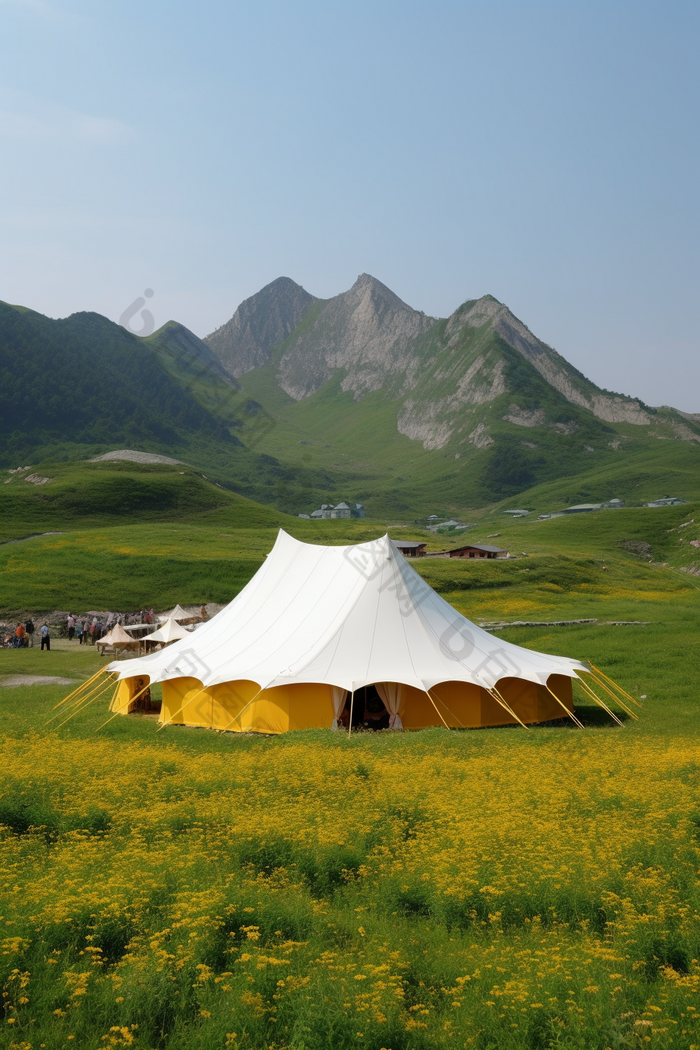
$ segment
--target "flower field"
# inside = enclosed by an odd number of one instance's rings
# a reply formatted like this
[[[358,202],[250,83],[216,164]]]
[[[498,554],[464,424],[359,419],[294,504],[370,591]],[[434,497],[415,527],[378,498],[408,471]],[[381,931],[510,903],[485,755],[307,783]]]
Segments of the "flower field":
[[[697,580],[683,560],[698,528],[685,507],[674,517],[645,516],[642,510],[502,526],[529,556],[483,567],[433,559],[420,570],[445,597],[472,620],[531,617],[545,624],[506,628],[509,642],[592,661],[643,702],[639,721],[618,726],[579,693],[576,710],[586,729],[564,726],[345,735],[322,730],[265,738],[171,727],[160,733],[151,717],[107,718],[107,694],[64,725],[46,722],[69,687],[49,684],[3,689],[2,675],[53,675],[84,681],[101,665],[96,651],[58,641],[49,652],[4,649],[0,655],[0,963],[2,1050],[96,1050],[127,1046],[137,1050],[579,1050],[700,1050],[700,737],[698,718]],[[138,525],[38,539],[4,549],[6,594],[42,593],[65,609],[79,591],[93,600],[125,600],[125,588],[165,599],[234,593],[257,568],[273,534],[219,532],[217,528]],[[654,546],[654,564],[621,549],[620,540],[643,540]],[[586,617],[599,621],[558,628],[546,621]],[[144,562],[116,550],[138,542]]]
[[[540,741],[509,731],[470,735],[476,746],[438,749],[447,732],[436,730],[396,750],[373,739],[329,744],[318,733],[280,747],[275,740],[224,754],[111,740],[62,739],[30,734],[3,748],[2,967],[4,1015],[2,1045],[10,1047],[276,1048],[589,1047],[699,1047],[700,931],[698,782],[700,763],[697,746],[610,731],[568,732]]]

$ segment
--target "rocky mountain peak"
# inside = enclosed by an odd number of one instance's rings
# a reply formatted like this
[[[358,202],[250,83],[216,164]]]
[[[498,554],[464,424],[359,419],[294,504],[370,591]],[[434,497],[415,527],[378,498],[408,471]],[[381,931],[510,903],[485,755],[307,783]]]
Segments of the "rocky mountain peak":
[[[356,398],[394,382],[411,368],[416,358],[411,349],[416,338],[434,324],[434,319],[412,309],[380,281],[368,274],[361,274],[350,289],[324,302],[310,327],[289,346],[280,362],[279,381],[283,389],[296,400],[310,396],[336,372],[343,371],[342,389],[353,393]]]
[[[301,286],[287,277],[279,277],[240,304],[231,319],[203,340],[218,357],[229,372],[238,377],[255,368],[268,364],[272,347],[284,341],[297,326],[308,310],[317,300]]]

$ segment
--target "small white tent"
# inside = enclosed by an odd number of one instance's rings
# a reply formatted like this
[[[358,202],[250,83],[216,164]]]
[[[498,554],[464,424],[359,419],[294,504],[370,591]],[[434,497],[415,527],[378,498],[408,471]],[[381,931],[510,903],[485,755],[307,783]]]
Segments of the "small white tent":
[[[180,622],[193,622],[201,619],[200,613],[196,612],[188,611],[182,608],[179,603],[171,611],[158,616],[157,618],[160,623],[164,623],[170,619]]]
[[[418,728],[429,725],[474,726],[543,721],[573,712],[571,681],[588,668],[576,660],[529,651],[485,632],[456,611],[421,578],[386,537],[354,546],[326,546],[302,543],[280,530],[276,543],[258,572],[226,608],[196,631],[166,649],[135,660],[109,666],[122,680],[113,700],[113,710],[127,713],[137,696],[136,678],[163,685],[161,721],[241,731],[282,732],[286,730],[336,725],[349,696],[371,685],[376,686],[395,727]]]
[[[189,637],[190,633],[177,622],[175,618],[169,618],[155,631],[143,637],[140,642],[159,642],[166,645],[183,638]]]
[[[111,648],[115,651],[139,648],[140,642],[128,634],[118,622],[109,632],[96,642],[96,645],[103,653],[106,648]]]

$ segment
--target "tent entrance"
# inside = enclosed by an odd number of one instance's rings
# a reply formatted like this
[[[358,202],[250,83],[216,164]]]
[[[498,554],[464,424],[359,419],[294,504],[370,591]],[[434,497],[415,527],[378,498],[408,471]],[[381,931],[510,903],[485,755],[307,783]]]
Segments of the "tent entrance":
[[[162,686],[151,684],[148,675],[123,678],[119,684],[111,705],[111,710],[124,715],[133,713],[148,714],[160,714],[162,703]]]
[[[375,685],[369,685],[355,691],[352,707],[352,728],[376,731],[389,728],[390,715]],[[349,693],[339,723],[347,728],[349,724],[351,701]]]

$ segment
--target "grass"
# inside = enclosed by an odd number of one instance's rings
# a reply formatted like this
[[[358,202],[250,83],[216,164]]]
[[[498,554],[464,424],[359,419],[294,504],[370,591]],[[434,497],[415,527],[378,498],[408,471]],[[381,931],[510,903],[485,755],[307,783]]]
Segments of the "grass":
[[[1,690],[0,881],[2,1012],[0,1046],[20,1050],[131,1046],[138,1050],[289,1050],[369,1047],[373,1050],[598,1050],[602,1047],[690,1050],[697,1047],[697,995],[700,988],[699,698],[696,684],[698,579],[685,571],[697,553],[693,506],[657,510],[628,510],[548,520],[483,518],[473,538],[491,538],[520,554],[517,560],[484,564],[430,559],[415,564],[447,598],[472,619],[552,619],[645,620],[649,625],[508,628],[502,636],[531,648],[590,659],[643,702],[639,721],[619,727],[578,695],[584,732],[569,725],[354,736],[319,730],[269,738],[170,727],[160,732],[153,717],[108,718],[106,692],[65,725],[48,721],[68,688],[42,685]],[[182,516],[187,520],[104,524],[3,546],[2,591],[24,606],[39,598],[63,607],[93,600],[123,606],[139,592],[166,604],[212,593],[227,599],[259,565],[275,536],[275,523],[244,520],[258,511],[234,501]],[[95,651],[60,640],[51,653],[35,650],[0,651],[0,673],[86,678],[104,663]],[[307,522],[292,519],[285,525],[301,537],[344,543],[378,534],[387,522]]]
[[[9,541],[33,533],[60,533],[0,544],[0,583],[5,615],[28,611],[154,608],[169,608],[175,603],[225,602],[231,599],[260,566],[280,527],[306,542],[357,543],[390,532],[391,536],[424,538],[432,551],[461,542],[461,537],[441,537],[393,519],[312,522],[288,516],[215,486],[190,467],[140,467],[130,464],[64,464],[55,466],[55,482],[37,489],[18,479],[0,489],[0,501],[4,503],[3,538]],[[414,564],[430,583],[467,616],[488,620],[550,618],[648,619],[644,595],[659,607],[695,598],[696,578],[678,571],[700,562],[700,550],[690,545],[700,537],[699,525],[679,527],[697,515],[694,504],[661,509],[640,508],[540,520],[533,516],[513,521],[493,512],[466,534],[471,541],[496,542],[517,555],[518,559],[477,564],[466,561],[424,559]],[[125,515],[124,493],[131,499],[131,511]],[[642,557],[623,545],[648,552]]]
[[[640,721],[616,728],[584,706],[578,708],[589,728],[550,727],[347,737],[323,729],[271,739],[177,728],[160,732],[150,717],[107,719],[105,697],[63,726],[45,724],[66,688],[39,686],[1,691],[4,733],[0,799],[4,999],[3,1046],[181,1048],[412,1048],[497,1048],[635,1046],[690,1050],[696,1037],[693,1017],[700,977],[697,811],[697,692],[688,673],[687,652],[695,637],[679,607],[667,621],[633,633],[592,627],[570,628],[551,637],[522,629],[508,637],[556,652],[584,649],[629,689],[648,693]],[[0,653],[2,672],[86,677],[100,662],[95,652],[65,645],[58,652],[21,651]]]

